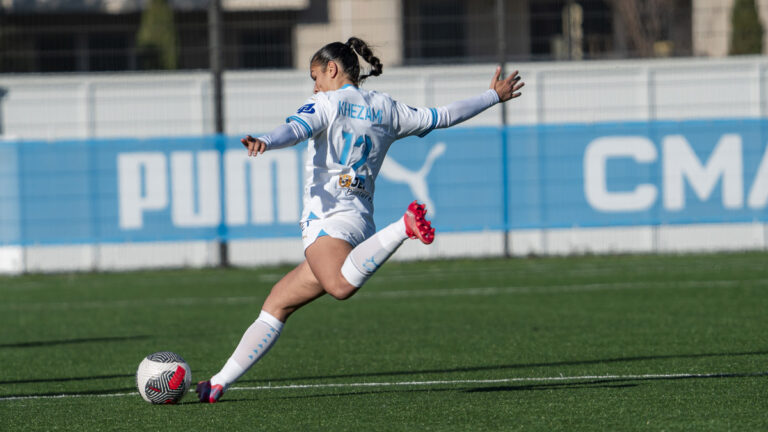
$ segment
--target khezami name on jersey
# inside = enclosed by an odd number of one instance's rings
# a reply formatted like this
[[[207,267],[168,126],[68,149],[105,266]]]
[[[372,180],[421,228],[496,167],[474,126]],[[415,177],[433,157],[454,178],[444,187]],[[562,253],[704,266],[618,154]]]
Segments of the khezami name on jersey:
[[[376,123],[382,123],[382,111],[362,105],[353,104],[345,101],[339,101],[338,108],[338,113],[340,116],[344,116],[355,119],[367,120]]]

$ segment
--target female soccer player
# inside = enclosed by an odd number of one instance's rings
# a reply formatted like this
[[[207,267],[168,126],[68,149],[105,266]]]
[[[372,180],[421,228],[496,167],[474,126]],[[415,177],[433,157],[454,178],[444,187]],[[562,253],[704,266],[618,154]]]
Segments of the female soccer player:
[[[500,81],[501,67],[497,68],[489,89],[477,96],[439,108],[414,108],[396,101],[384,94],[359,88],[365,78],[382,74],[382,64],[363,40],[353,37],[345,43],[337,42],[328,44],[315,53],[310,62],[310,75],[314,82],[314,95],[280,126],[268,134],[255,138],[249,135],[241,140],[249,155],[255,157],[267,150],[279,149],[309,140],[309,158],[305,168],[304,207],[300,223],[306,259],[274,285],[264,303],[258,319],[247,329],[235,350],[221,370],[209,380],[198,383],[196,391],[201,402],[216,403],[226,390],[270,349],[277,339],[287,318],[299,308],[327,293],[340,300],[351,297],[408,237],[429,244],[434,240],[434,230],[425,218],[426,208],[414,202],[409,205],[403,217],[376,233],[373,218],[374,182],[390,145],[396,140],[411,135],[424,136],[435,128],[445,128],[467,120],[494,105],[518,97],[523,86],[517,71]]]

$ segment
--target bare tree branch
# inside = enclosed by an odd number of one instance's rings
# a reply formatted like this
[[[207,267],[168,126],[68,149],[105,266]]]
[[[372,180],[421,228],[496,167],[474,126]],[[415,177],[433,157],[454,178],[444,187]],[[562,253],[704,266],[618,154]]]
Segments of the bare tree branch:
[[[654,43],[666,39],[671,28],[675,10],[675,0],[607,0],[620,17],[621,23],[625,28],[628,39],[637,55],[643,57],[649,57],[654,55]]]

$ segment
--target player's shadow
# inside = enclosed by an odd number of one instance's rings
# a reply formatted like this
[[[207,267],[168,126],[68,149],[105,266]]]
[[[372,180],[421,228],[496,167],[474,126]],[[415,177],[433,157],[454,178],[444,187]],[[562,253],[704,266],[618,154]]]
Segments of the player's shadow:
[[[588,381],[579,381],[503,386],[486,386],[464,390],[470,393],[521,391],[552,390],[595,388],[623,388],[636,387],[642,383],[654,381],[710,380],[715,379],[726,379],[768,376],[768,372],[753,373],[715,374],[697,375],[693,374],[676,376],[672,375],[668,376],[641,376],[631,377],[601,378]]]
[[[635,387],[639,384],[620,384],[598,383],[583,383],[564,383],[552,384],[528,385],[472,388],[474,387],[458,387],[434,389],[435,388],[401,389],[373,390],[369,391],[334,393],[326,393],[314,395],[307,395],[285,396],[274,398],[277,399],[304,399],[334,397],[345,397],[403,393],[414,393],[459,392],[469,393],[482,392],[489,392],[549,390],[557,390],[580,389],[597,388],[614,389]]]
[[[151,336],[143,335],[137,335],[135,336],[101,337],[53,340],[43,341],[37,341],[16,343],[0,344],[0,349],[7,348],[23,348],[46,347],[62,345],[114,342],[120,342],[147,339]],[[17,384],[46,383],[83,381],[133,377],[133,374],[112,374],[108,375],[102,375],[52,378],[43,378],[11,380],[0,381],[0,385]]]
[[[251,380],[243,380],[239,382],[270,383],[293,381],[376,377],[458,373],[492,371],[537,368],[597,365],[602,364],[644,361],[679,359],[686,359],[716,357],[732,357],[762,355],[768,354],[766,350],[761,351],[710,353],[641,356],[619,357],[600,359],[564,361],[558,362],[524,363],[503,365],[471,366],[440,369],[426,369],[403,371],[371,372],[314,376],[300,376]]]
[[[118,342],[122,342],[132,340],[148,339],[151,336],[143,335],[139,335],[135,336],[111,337],[80,338],[74,339],[66,339],[43,341],[22,342],[16,343],[0,344],[0,349],[5,348],[22,348],[45,347],[59,345],[65,345],[89,343]]]

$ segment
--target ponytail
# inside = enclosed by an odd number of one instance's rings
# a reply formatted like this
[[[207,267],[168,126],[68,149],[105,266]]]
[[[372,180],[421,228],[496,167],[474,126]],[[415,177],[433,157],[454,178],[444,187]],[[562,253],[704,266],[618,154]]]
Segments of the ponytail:
[[[342,70],[356,86],[360,85],[365,79],[371,76],[379,76],[382,72],[383,66],[379,58],[374,56],[372,51],[366,42],[356,37],[350,37],[346,43],[336,42],[328,44],[316,52],[311,59],[310,65],[316,64],[321,66],[325,69],[329,61],[337,62]]]
[[[364,41],[356,37],[350,37],[346,43],[346,45],[353,49],[354,52],[366,62],[368,67],[364,71],[362,67],[360,67],[358,72],[359,82],[361,82],[369,76],[379,76],[382,72],[383,66],[379,58],[373,55],[372,51]]]

